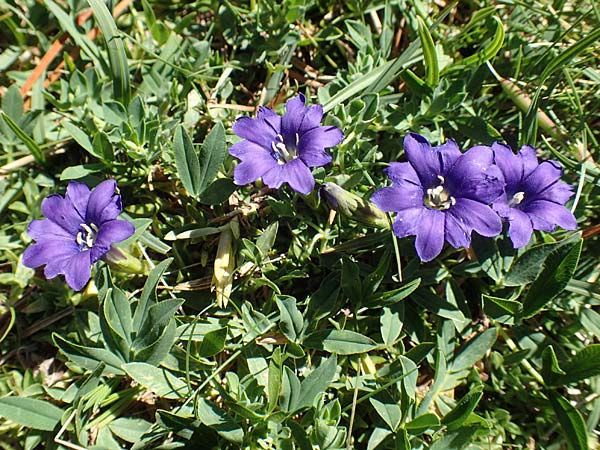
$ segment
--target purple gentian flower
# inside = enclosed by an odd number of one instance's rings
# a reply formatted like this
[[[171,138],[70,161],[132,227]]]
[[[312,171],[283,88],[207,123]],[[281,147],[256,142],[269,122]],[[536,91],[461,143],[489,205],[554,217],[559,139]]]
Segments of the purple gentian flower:
[[[117,183],[113,180],[106,180],[91,191],[85,184],[78,182],[69,182],[65,198],[57,194],[51,195],[42,202],[41,208],[46,220],[33,220],[28,227],[28,233],[36,241],[25,250],[23,257],[23,265],[34,268],[45,264],[44,274],[49,280],[60,274],[64,274],[67,283],[73,290],[81,290],[90,279],[91,265],[97,261],[111,249],[111,244],[129,238],[135,231],[134,227],[129,221],[116,219],[122,210],[121,196],[115,193]]]
[[[502,193],[504,185],[502,174],[493,163],[493,154],[490,147],[477,146],[470,149],[465,153],[461,153],[456,143],[451,140],[440,146],[432,147],[425,137],[411,132],[404,138],[404,149],[408,163],[391,163],[386,172],[392,182],[392,186],[381,189],[374,193],[371,199],[382,211],[398,213],[392,229],[398,237],[416,235],[416,251],[422,261],[430,261],[440,254],[445,240],[455,248],[470,246],[472,230],[489,237],[498,235],[502,229],[501,220],[489,204]]]
[[[308,194],[314,189],[315,180],[309,168],[322,166],[331,162],[332,158],[324,149],[338,145],[343,139],[343,132],[335,126],[319,126],[323,116],[323,107],[317,104],[305,108],[305,97],[301,94],[286,103],[286,114],[282,117],[267,107],[259,107],[258,118],[241,117],[233,125],[234,133],[245,139],[229,147],[229,154],[243,161],[234,168],[234,182],[238,185],[245,185],[262,177],[263,182],[271,188],[279,188],[285,181],[295,190],[302,194]]]
[[[493,207],[499,215],[507,220],[509,225],[508,234],[515,248],[521,247],[529,243],[533,230],[554,231],[556,224],[567,230],[574,230],[578,227],[575,217],[563,204],[573,195],[571,186],[558,180],[562,174],[562,170],[559,164],[553,161],[538,162],[535,149],[528,145],[523,146],[518,154],[514,154],[509,146],[499,143],[494,143],[492,147],[496,164],[503,172],[506,183],[505,192],[493,202]]]

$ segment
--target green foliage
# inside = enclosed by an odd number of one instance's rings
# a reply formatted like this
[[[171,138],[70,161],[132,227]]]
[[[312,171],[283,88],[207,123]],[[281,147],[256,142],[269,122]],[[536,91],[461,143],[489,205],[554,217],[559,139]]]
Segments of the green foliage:
[[[600,420],[600,324],[597,256],[599,97],[598,7],[592,2],[500,2],[336,1],[228,2],[70,2],[13,0],[2,3],[0,72],[0,441],[3,448],[70,448],[345,449],[411,449],[592,448]],[[385,183],[384,169],[390,161],[404,161],[401,138],[411,130],[438,144],[454,138],[462,149],[497,142],[537,144],[539,159],[556,159],[566,167],[563,180],[574,186],[573,207],[581,232],[538,232],[527,246],[516,251],[505,234],[494,239],[473,236],[472,249],[446,248],[437,260],[422,265],[415,254],[414,241],[331,212],[316,192],[302,197],[287,187],[270,191],[259,182],[244,187],[233,184],[235,161],[226,150],[236,139],[231,126],[239,115],[255,116],[259,105],[284,113],[286,100],[299,93],[325,110],[323,124],[342,128],[345,140],[331,150],[332,164],[313,170],[317,184],[334,183],[364,201]],[[142,269],[129,271],[101,260],[93,267],[93,283],[81,293],[71,292],[60,277],[49,280],[21,263],[30,220],[42,219],[41,201],[50,194],[64,193],[67,181],[76,180],[92,186],[109,177],[117,180],[126,218],[136,225],[136,235],[119,245]],[[216,282],[229,299],[224,309],[214,303]],[[233,237],[217,258],[219,235],[226,231]],[[60,44],[57,57],[47,67],[42,57]]]

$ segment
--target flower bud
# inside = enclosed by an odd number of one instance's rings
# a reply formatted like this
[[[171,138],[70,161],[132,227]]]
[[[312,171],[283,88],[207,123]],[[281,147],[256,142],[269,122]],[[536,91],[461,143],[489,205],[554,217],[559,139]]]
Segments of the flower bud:
[[[114,269],[122,273],[135,274],[148,274],[148,266],[143,260],[136,258],[121,248],[111,246],[110,250],[104,255],[103,259]]]
[[[234,237],[234,229],[237,224],[237,219],[229,223],[233,225],[221,231],[218,244],[217,252],[214,263],[214,269],[211,290],[214,290],[216,295],[216,303],[218,307],[225,308],[227,304],[232,291],[233,274],[235,269],[235,253],[233,237]]]
[[[325,200],[329,207],[354,220],[370,225],[382,228],[389,229],[389,221],[387,215],[371,202],[360,197],[342,188],[336,184],[331,182],[327,182],[322,184],[319,190],[320,197]]]

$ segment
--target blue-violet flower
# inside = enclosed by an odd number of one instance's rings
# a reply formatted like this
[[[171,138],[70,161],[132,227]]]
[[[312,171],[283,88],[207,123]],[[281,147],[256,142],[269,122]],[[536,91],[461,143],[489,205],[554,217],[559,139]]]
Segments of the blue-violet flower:
[[[556,224],[567,230],[574,230],[578,227],[575,217],[563,204],[573,195],[571,186],[559,180],[562,174],[562,169],[556,161],[545,161],[540,164],[537,158],[535,149],[528,145],[523,146],[518,154],[514,154],[509,146],[499,143],[493,143],[492,147],[496,164],[503,173],[506,184],[505,191],[500,197],[493,202],[493,207],[499,215],[507,220],[509,225],[508,234],[515,248],[521,247],[529,243],[533,230],[554,231]]]
[[[258,118],[242,117],[233,124],[233,131],[244,140],[229,147],[229,154],[243,161],[234,168],[234,182],[238,185],[244,185],[261,178],[266,185],[272,188],[279,188],[285,181],[295,190],[302,194],[308,194],[314,189],[315,180],[309,168],[322,166],[332,162],[332,157],[324,150],[339,144],[343,139],[343,132],[335,126],[319,126],[323,116],[323,106],[316,104],[305,108],[305,97],[301,94],[286,103],[286,115],[280,116],[268,107],[259,107]]]
[[[121,196],[115,193],[117,183],[113,180],[105,180],[91,191],[84,183],[72,182],[68,184],[65,198],[57,194],[51,195],[42,201],[41,208],[46,220],[33,220],[28,227],[28,233],[36,241],[25,250],[23,257],[23,265],[34,268],[45,264],[44,274],[49,280],[60,274],[64,275],[68,285],[75,290],[81,290],[89,280],[91,275],[91,265],[97,261],[111,249],[111,244],[127,239],[135,232],[134,226],[129,221],[116,219],[122,210]]]
[[[490,147],[476,146],[461,154],[456,143],[451,140],[440,146],[432,147],[425,137],[410,132],[404,139],[404,149],[408,162],[391,164],[385,171],[392,182],[392,186],[381,189],[374,193],[371,199],[381,210],[388,212],[398,212],[392,229],[398,237],[416,235],[416,251],[422,261],[430,261],[440,254],[445,240],[455,248],[470,246],[472,230],[487,237],[498,235],[502,229],[501,220],[489,204],[502,193],[504,185],[502,174],[493,163],[493,154]]]

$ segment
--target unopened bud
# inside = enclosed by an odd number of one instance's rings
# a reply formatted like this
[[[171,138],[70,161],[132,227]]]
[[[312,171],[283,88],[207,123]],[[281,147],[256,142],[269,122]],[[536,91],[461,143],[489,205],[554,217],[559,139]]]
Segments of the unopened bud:
[[[352,193],[331,182],[326,182],[321,185],[319,192],[321,198],[325,200],[329,207],[350,218],[363,223],[381,228],[389,228],[389,221],[385,213],[380,210],[375,204]]]
[[[232,289],[233,273],[235,269],[235,254],[232,227],[228,227],[221,232],[218,244],[217,252],[214,263],[214,269],[212,281],[212,288],[215,292],[217,305],[221,308],[225,308],[228,302]],[[237,222],[235,219],[231,222]]]
[[[111,246],[111,249],[104,255],[103,259],[114,269],[121,272],[131,274],[148,274],[148,266],[143,260],[136,258],[121,248]]]

